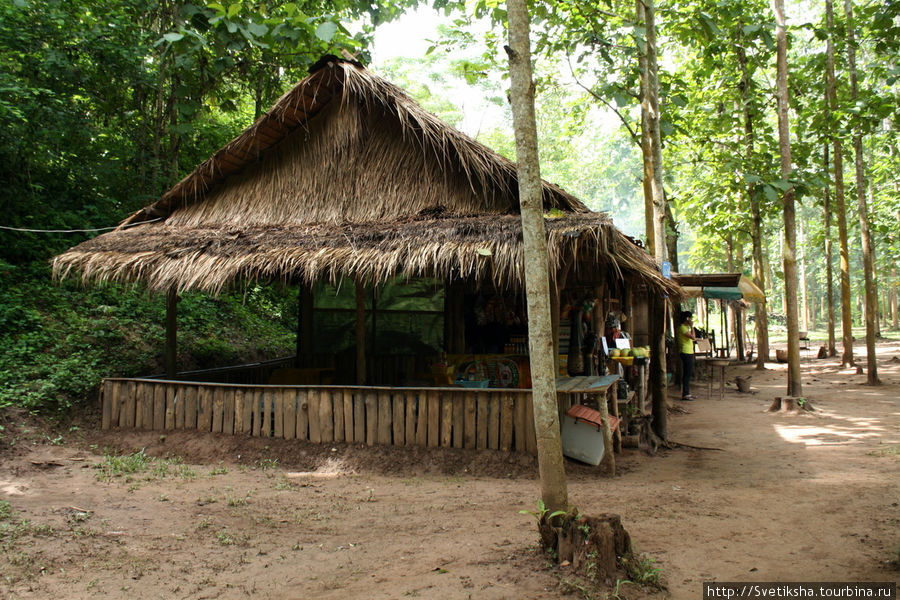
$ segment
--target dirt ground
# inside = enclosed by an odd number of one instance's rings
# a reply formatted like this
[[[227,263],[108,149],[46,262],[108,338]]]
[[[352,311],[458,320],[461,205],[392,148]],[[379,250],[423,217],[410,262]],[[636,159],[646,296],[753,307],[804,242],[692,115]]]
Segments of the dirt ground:
[[[0,453],[0,598],[280,598],[432,598],[451,599],[644,598],[700,599],[702,581],[898,581],[900,535],[900,342],[879,346],[879,369],[884,385],[873,389],[853,370],[840,370],[837,360],[816,360],[812,351],[803,363],[804,391],[816,411],[799,415],[768,414],[764,411],[785,386],[785,366],[772,364],[763,373],[748,366],[731,367],[728,375],[750,375],[755,394],[741,396],[730,385],[723,401],[707,399],[705,382],[698,383],[696,402],[672,401],[670,439],[691,446],[661,451],[654,456],[632,449],[617,456],[619,472],[613,479],[575,462],[568,462],[570,500],[584,513],[619,512],[638,552],[647,553],[661,573],[662,590],[634,585],[605,581],[597,587],[554,564],[538,549],[534,518],[518,511],[535,509],[539,493],[535,460],[528,456],[494,452],[325,445],[189,433],[105,432],[86,426],[61,434],[32,422],[6,419]],[[111,463],[112,448],[125,453],[145,450],[128,464]]]

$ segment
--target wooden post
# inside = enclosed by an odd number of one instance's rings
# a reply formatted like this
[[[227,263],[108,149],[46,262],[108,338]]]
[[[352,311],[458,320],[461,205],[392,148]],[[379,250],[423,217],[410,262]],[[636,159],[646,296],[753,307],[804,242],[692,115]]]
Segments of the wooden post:
[[[365,342],[366,338],[365,331],[365,288],[360,278],[354,278],[356,307],[356,381],[357,385],[366,385],[366,353]]]
[[[167,292],[166,305],[166,330],[165,363],[166,377],[172,379],[176,376],[177,370],[177,308],[178,296],[176,287],[172,285]]]
[[[296,353],[295,366],[299,367],[303,364],[308,362],[313,352],[313,314],[314,300],[312,288],[301,282],[300,286],[298,302],[298,328],[296,344]]]

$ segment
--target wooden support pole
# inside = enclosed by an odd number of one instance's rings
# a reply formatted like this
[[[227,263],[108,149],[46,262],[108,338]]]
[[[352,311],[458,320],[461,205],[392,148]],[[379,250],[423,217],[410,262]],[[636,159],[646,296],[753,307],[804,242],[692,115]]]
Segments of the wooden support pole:
[[[358,278],[354,279],[356,308],[356,381],[357,385],[366,385],[366,346],[365,348],[366,337],[365,333],[366,325],[365,287],[362,281]]]
[[[165,365],[166,377],[170,379],[175,378],[177,371],[177,310],[178,296],[176,287],[172,285],[167,292],[166,305],[166,334],[165,357]]]
[[[296,343],[296,351],[295,366],[299,367],[304,364],[308,364],[313,351],[313,312],[314,300],[312,288],[301,282],[300,285],[298,301],[298,327]]]

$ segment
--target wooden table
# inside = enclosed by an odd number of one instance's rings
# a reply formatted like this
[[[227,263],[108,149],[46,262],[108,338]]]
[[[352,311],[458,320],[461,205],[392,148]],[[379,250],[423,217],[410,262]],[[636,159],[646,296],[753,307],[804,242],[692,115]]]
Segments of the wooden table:
[[[737,362],[735,359],[709,358],[704,360],[705,364],[709,365],[710,369],[710,376],[707,388],[708,392],[707,397],[708,401],[711,397],[711,392],[713,381],[716,373],[715,369],[718,369],[720,386],[719,384],[719,399],[720,401],[724,399],[725,380],[725,371],[728,366]]]

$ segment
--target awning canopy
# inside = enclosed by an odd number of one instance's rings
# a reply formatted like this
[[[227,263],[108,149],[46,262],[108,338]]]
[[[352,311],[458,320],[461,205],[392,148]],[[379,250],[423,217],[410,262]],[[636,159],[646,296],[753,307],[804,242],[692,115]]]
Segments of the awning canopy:
[[[740,274],[675,274],[672,278],[682,286],[685,297],[692,298],[703,297],[708,299],[743,300],[753,303],[760,303],[765,301],[765,296],[762,290],[749,278]]]

